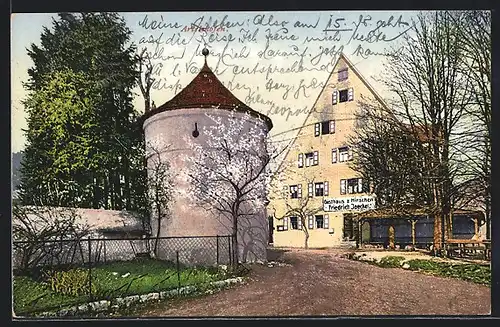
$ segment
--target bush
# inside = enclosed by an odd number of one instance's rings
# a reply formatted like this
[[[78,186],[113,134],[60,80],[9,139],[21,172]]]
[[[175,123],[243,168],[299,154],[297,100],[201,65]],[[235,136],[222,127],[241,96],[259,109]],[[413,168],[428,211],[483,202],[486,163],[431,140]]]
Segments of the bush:
[[[79,268],[66,271],[50,271],[46,272],[46,279],[52,291],[62,294],[67,295],[77,296],[82,295],[89,294],[89,271],[85,269]],[[95,292],[95,286],[96,285],[92,284],[92,292]]]
[[[414,259],[407,262],[410,266],[410,270],[422,271],[445,277],[457,278],[481,284],[490,285],[491,281],[491,269],[489,266],[485,266],[474,264],[466,264],[462,263],[456,264],[419,259]]]
[[[401,256],[386,256],[381,259],[378,265],[382,267],[392,267],[397,268],[395,267],[400,267],[402,262],[405,258]]]

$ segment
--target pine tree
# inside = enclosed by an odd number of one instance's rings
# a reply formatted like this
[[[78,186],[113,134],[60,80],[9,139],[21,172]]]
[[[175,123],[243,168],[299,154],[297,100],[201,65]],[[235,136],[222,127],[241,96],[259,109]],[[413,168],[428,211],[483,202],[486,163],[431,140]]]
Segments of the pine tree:
[[[127,27],[123,18],[115,13],[83,13],[77,14],[61,13],[52,23],[52,29],[44,28],[40,38],[40,46],[32,44],[27,53],[35,64],[28,70],[29,78],[24,87],[30,92],[24,105],[28,114],[27,146],[22,166],[22,179],[20,187],[22,203],[32,204],[43,199],[45,205],[54,205],[133,210],[142,207],[144,166],[138,164],[142,146],[142,132],[137,123],[137,115],[132,104],[132,89],[137,84],[138,66],[135,45],[129,43],[131,32]]]

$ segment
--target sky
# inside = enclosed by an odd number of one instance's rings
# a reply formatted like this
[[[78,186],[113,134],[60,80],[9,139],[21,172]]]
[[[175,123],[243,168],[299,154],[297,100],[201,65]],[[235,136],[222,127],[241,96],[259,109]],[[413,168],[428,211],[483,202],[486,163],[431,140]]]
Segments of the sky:
[[[252,12],[148,12],[121,13],[132,33],[131,41],[136,45],[139,53],[144,47],[151,56],[155,81],[150,94],[157,107],[169,100],[191,81],[202,66],[204,59],[201,51],[205,46],[210,52],[207,58],[207,63],[225,86],[229,88],[238,98],[254,109],[270,117],[275,125],[270,135],[284,138],[293,135],[303,122],[327,79],[340,52],[344,53],[382,97],[388,95],[382,84],[377,79],[384,70],[385,56],[381,55],[385,49],[399,48],[405,34],[411,33],[411,24],[417,13],[408,11],[397,12],[371,11],[344,11]],[[28,79],[27,71],[33,64],[26,50],[33,43],[39,45],[43,27],[52,28],[52,20],[57,14],[24,13],[11,15],[11,88],[12,92],[11,133],[12,152],[22,151],[25,146],[26,115],[21,101],[27,96],[22,83]],[[143,112],[143,99],[137,87],[134,104],[138,112]]]

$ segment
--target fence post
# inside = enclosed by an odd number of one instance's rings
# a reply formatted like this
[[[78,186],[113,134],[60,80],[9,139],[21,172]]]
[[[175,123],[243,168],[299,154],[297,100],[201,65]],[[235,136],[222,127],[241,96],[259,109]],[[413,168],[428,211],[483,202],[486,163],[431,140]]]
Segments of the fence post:
[[[179,251],[176,251],[176,266],[178,282],[178,294],[180,295],[181,282],[180,275],[179,257]]]
[[[88,272],[89,278],[89,298],[91,302],[92,300],[92,283],[91,264],[91,236],[88,236],[88,260],[89,274]]]
[[[219,265],[219,235],[217,235],[216,238],[216,252],[217,250],[216,257],[216,264]]]

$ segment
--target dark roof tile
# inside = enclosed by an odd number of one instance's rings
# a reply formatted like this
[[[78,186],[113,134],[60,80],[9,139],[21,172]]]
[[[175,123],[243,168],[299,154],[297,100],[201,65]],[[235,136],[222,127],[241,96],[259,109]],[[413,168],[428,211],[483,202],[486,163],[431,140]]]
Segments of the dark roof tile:
[[[253,116],[264,120],[270,130],[273,126],[270,118],[252,109],[233,95],[220,81],[208,66],[205,56],[205,62],[202,68],[198,74],[189,84],[170,100],[160,106],[145,113],[143,118],[146,119],[158,113],[169,110],[193,108],[213,108],[229,110],[234,110],[238,112],[248,113]]]

